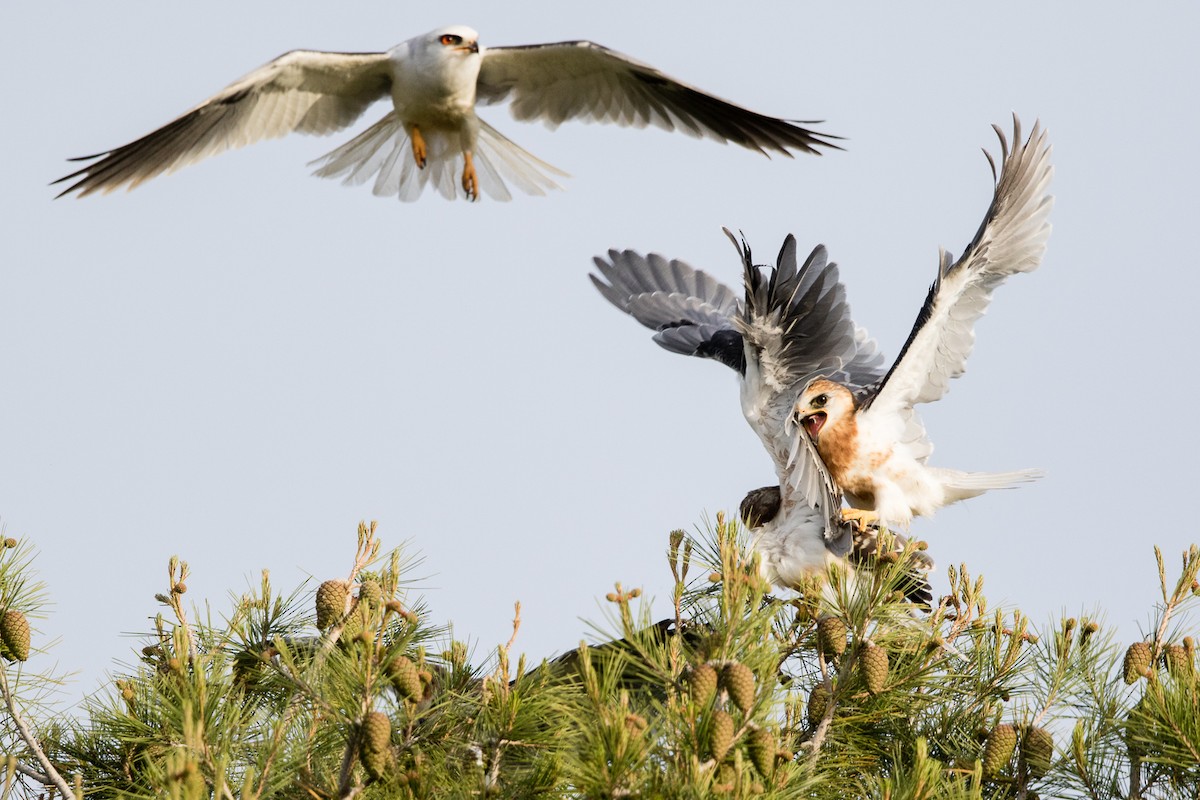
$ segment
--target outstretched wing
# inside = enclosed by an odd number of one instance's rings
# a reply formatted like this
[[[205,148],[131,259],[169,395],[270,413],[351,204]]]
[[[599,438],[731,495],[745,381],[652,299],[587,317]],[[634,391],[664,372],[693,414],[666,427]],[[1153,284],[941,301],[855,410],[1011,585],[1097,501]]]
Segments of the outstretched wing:
[[[349,54],[299,50],[287,53],[245,76],[162,127],[130,143],[103,153],[71,160],[93,162],[53,183],[73,181],[59,196],[77,192],[80,198],[97,191],[106,193],[123,186],[133,188],[155,176],[175,170],[221,152],[265,139],[281,137],[291,132],[324,135],[351,125],[373,102],[388,95],[392,83],[386,53]]]
[[[742,337],[734,322],[740,311],[740,302],[732,290],[706,273],[678,260],[669,260],[657,254],[643,255],[630,250],[609,250],[607,260],[598,256],[593,260],[600,275],[589,275],[597,290],[615,306],[655,332],[654,341],[671,352],[715,359],[742,373],[745,365]]]
[[[735,144],[766,154],[773,152],[791,157],[792,151],[820,154],[819,147],[842,149],[832,142],[839,137],[818,133],[793,122],[755,113],[680,82],[643,63],[587,40],[513,47],[481,48],[482,64],[477,83],[477,101],[491,104],[511,98],[511,112],[517,120],[541,120],[553,128],[570,118],[640,127],[650,125]]]
[[[745,310],[738,323],[758,366],[761,393],[771,395],[793,392],[819,374],[856,388],[878,380],[883,373],[883,358],[875,341],[853,322],[835,262],[830,262],[824,245],[815,247],[802,266],[798,264],[796,239],[791,234],[785,239],[774,268],[755,266],[749,244],[725,230],[742,258],[746,298]]]
[[[983,223],[961,258],[953,264],[948,253],[941,252],[938,273],[906,344],[876,393],[864,403],[871,415],[892,414],[899,420],[909,417],[913,404],[936,401],[947,392],[950,380],[962,374],[974,342],[973,324],[985,313],[993,292],[1009,275],[1032,271],[1040,264],[1051,227],[1047,220],[1053,201],[1047,191],[1053,172],[1050,162],[1051,149],[1044,132],[1036,122],[1029,138],[1022,143],[1020,123],[1015,114],[1012,146],[998,126],[993,126],[1001,143],[1001,164],[993,199]],[[995,176],[995,160],[987,154]]]

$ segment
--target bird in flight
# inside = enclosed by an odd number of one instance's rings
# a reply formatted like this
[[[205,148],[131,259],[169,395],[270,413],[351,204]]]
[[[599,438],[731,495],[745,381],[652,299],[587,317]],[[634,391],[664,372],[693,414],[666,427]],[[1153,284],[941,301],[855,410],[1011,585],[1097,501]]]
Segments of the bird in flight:
[[[765,577],[780,587],[799,588],[805,576],[853,553],[855,527],[841,518],[842,499],[836,486],[817,470],[807,470],[803,481],[793,479],[792,472],[802,463],[791,450],[798,442],[787,422],[802,390],[815,375],[835,375],[847,385],[864,387],[884,377],[884,360],[873,340],[852,320],[836,265],[828,261],[825,248],[818,245],[801,265],[794,236],[787,236],[774,267],[755,266],[749,246],[728,233],[741,256],[745,289],[744,298],[703,271],[656,254],[645,256],[633,251],[610,250],[605,258],[596,258],[592,282],[605,298],[655,333],[654,340],[668,351],[717,360],[739,373],[742,411],[773,459],[781,491],[778,504],[754,531],[754,548],[759,552]]]
[[[1000,142],[1001,160],[998,177],[995,160],[987,153],[995,182],[992,202],[978,231],[957,262],[942,249],[936,276],[902,352],[882,380],[863,391],[836,375],[818,376],[803,388],[790,419],[798,443],[794,449],[801,461],[792,478],[814,468],[838,487],[851,507],[847,516],[893,528],[907,529],[914,516],[929,515],[942,506],[1041,476],[1037,469],[998,473],[966,472],[927,465],[932,446],[914,410],[915,404],[937,401],[948,391],[950,379],[961,376],[974,343],[974,323],[986,312],[993,292],[1008,276],[1037,269],[1042,259],[1051,227],[1047,219],[1054,199],[1047,192],[1053,172],[1046,134],[1036,122],[1027,140],[1022,141],[1020,122],[1015,116],[1011,147],[1002,129],[993,125]],[[813,444],[820,460],[803,454]]]
[[[570,118],[638,127],[649,125],[740,145],[764,154],[820,153],[819,147],[840,149],[831,135],[813,131],[796,122],[761,115],[698,90],[629,57],[587,40],[489,49],[480,45],[477,32],[465,26],[448,26],[411,39],[383,53],[347,53],[295,50],[274,59],[151,133],[113,150],[72,160],[91,162],[54,183],[69,182],[59,197],[74,192],[81,196],[137,185],[226,150],[295,132],[322,136],[351,126],[376,100],[391,99],[393,109],[360,134],[316,161],[318,177],[341,177],[346,185],[373,181],[374,194],[415,201],[428,184],[449,200],[458,196],[457,183],[468,199],[477,200],[481,191],[498,200],[511,200],[508,183],[533,196],[558,188],[551,177],[566,174],[528,153],[476,115],[476,105],[509,101],[512,115],[522,121],[540,120],[553,129]]]

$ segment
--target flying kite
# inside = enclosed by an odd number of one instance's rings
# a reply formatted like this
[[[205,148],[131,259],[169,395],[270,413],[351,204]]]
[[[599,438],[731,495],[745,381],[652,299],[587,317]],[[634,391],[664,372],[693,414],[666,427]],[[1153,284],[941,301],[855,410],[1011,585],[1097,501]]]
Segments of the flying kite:
[[[978,232],[957,262],[943,249],[940,254],[937,274],[904,347],[884,378],[866,392],[836,375],[819,376],[803,389],[791,417],[798,462],[792,472],[793,481],[814,469],[835,483],[852,507],[847,516],[892,528],[907,529],[914,516],[927,515],[948,504],[1041,476],[1037,469],[998,473],[968,472],[932,467],[926,463],[933,448],[914,410],[914,404],[937,401],[948,391],[950,379],[961,376],[974,342],[973,324],[985,313],[994,290],[1010,275],[1035,270],[1040,264],[1051,228],[1048,219],[1053,200],[1047,192],[1053,172],[1046,134],[1036,122],[1028,139],[1022,142],[1019,120],[1015,117],[1011,148],[1001,128],[993,126],[1001,144],[1001,162],[998,179],[994,159],[987,153],[995,180],[994,197]],[[821,459],[815,461],[805,453],[813,444]]]
[[[755,543],[766,577],[779,586],[797,588],[806,574],[851,555],[855,528],[841,519],[842,500],[836,486],[815,470],[806,470],[804,482],[792,479],[798,463],[792,450],[798,441],[787,423],[801,391],[815,375],[835,375],[847,385],[864,387],[884,377],[884,360],[873,340],[853,322],[836,266],[828,260],[824,246],[816,247],[802,265],[798,263],[796,238],[787,236],[774,267],[756,267],[747,243],[734,240],[743,262],[745,300],[711,276],[680,261],[610,249],[607,259],[595,258],[598,274],[590,277],[605,298],[655,332],[654,341],[671,352],[714,359],[734,369],[740,376],[743,413],[772,457],[782,491],[778,509],[755,530]],[[814,449],[808,458],[819,463]]]
[[[318,177],[342,177],[346,185],[374,181],[374,194],[414,201],[428,184],[449,200],[457,197],[456,176],[468,200],[478,199],[481,190],[497,200],[511,200],[507,182],[533,196],[558,188],[551,176],[566,174],[522,149],[476,115],[475,106],[510,100],[510,112],[520,121],[540,120],[552,129],[570,118],[638,127],[650,125],[735,144],[763,153],[791,156],[793,151],[818,154],[821,147],[838,149],[835,136],[816,132],[791,121],[761,115],[703,92],[617,52],[587,41],[490,48],[480,46],[477,32],[465,26],[450,26],[416,37],[382,53],[340,53],[298,50],[286,53],[240,79],[162,127],[130,143],[99,154],[73,159],[92,162],[54,183],[72,182],[59,196],[77,192],[78,196],[130,187],[224,151],[293,132],[324,135],[349,127],[376,101],[390,98],[394,108],[365,131],[316,161]]]

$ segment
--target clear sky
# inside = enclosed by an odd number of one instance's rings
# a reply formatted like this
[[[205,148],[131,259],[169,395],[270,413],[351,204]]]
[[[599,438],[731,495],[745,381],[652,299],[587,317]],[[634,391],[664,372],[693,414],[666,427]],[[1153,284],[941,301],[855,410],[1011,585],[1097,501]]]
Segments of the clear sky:
[[[671,528],[692,528],[774,478],[769,459],[739,413],[735,375],[721,365],[661,352],[645,330],[603,302],[586,278],[592,256],[617,246],[682,258],[736,285],[740,263],[720,228],[742,229],[764,262],[793,231],[804,249],[823,242],[841,266],[855,315],[893,355],[903,342],[935,270],[939,244],[959,253],[986,211],[992,178],[979,148],[996,146],[990,125],[1042,119],[1054,144],[1054,230],[1042,269],[1004,284],[982,324],[968,371],[943,401],[922,410],[939,465],[980,471],[1044,467],[1042,482],[968,501],[913,525],[941,566],[961,562],[986,575],[990,601],[1018,604],[1036,619],[1102,606],[1127,641],[1143,627],[1156,594],[1152,544],[1173,557],[1198,537],[1185,500],[1195,493],[1200,432],[1190,407],[1199,273],[1195,264],[1200,11],[1194,3],[968,4],[693,3],[289,3],[4,3],[0,8],[5,118],[0,240],[0,514],[10,534],[32,538],[55,605],[34,641],[62,640],[44,657],[81,673],[67,700],[94,689],[114,660],[132,660],[131,631],[148,631],[171,553],[191,562],[190,597],[220,611],[267,566],[280,586],[347,573],[358,519],[377,519],[386,543],[411,542],[434,616],[487,649],[508,639],[513,600],[525,605],[518,646],[535,659],[572,647],[598,619],[613,581],[643,588],[665,616],[670,582],[663,555]],[[225,154],[124,194],[54,201],[48,183],[71,169],[64,159],[120,145],[156,127],[286,49],[379,50],[448,22],[472,25],[487,46],[591,38],[755,111],[826,122],[820,129],[847,137],[845,153],[771,160],[745,150],[660,132],[566,123],[555,133],[486,108],[485,119],[534,154],[571,173],[563,193],[472,205],[429,196],[409,205],[310,176],[305,164],[350,137],[292,137]]]

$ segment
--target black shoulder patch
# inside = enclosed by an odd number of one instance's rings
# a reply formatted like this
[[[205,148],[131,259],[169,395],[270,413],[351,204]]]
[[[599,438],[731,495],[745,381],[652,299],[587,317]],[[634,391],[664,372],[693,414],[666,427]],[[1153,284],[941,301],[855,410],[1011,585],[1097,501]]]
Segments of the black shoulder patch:
[[[702,343],[697,349],[696,355],[708,358],[712,358],[734,369],[741,375],[745,375],[746,365],[743,338],[739,331],[726,329],[718,331],[713,337]]]

